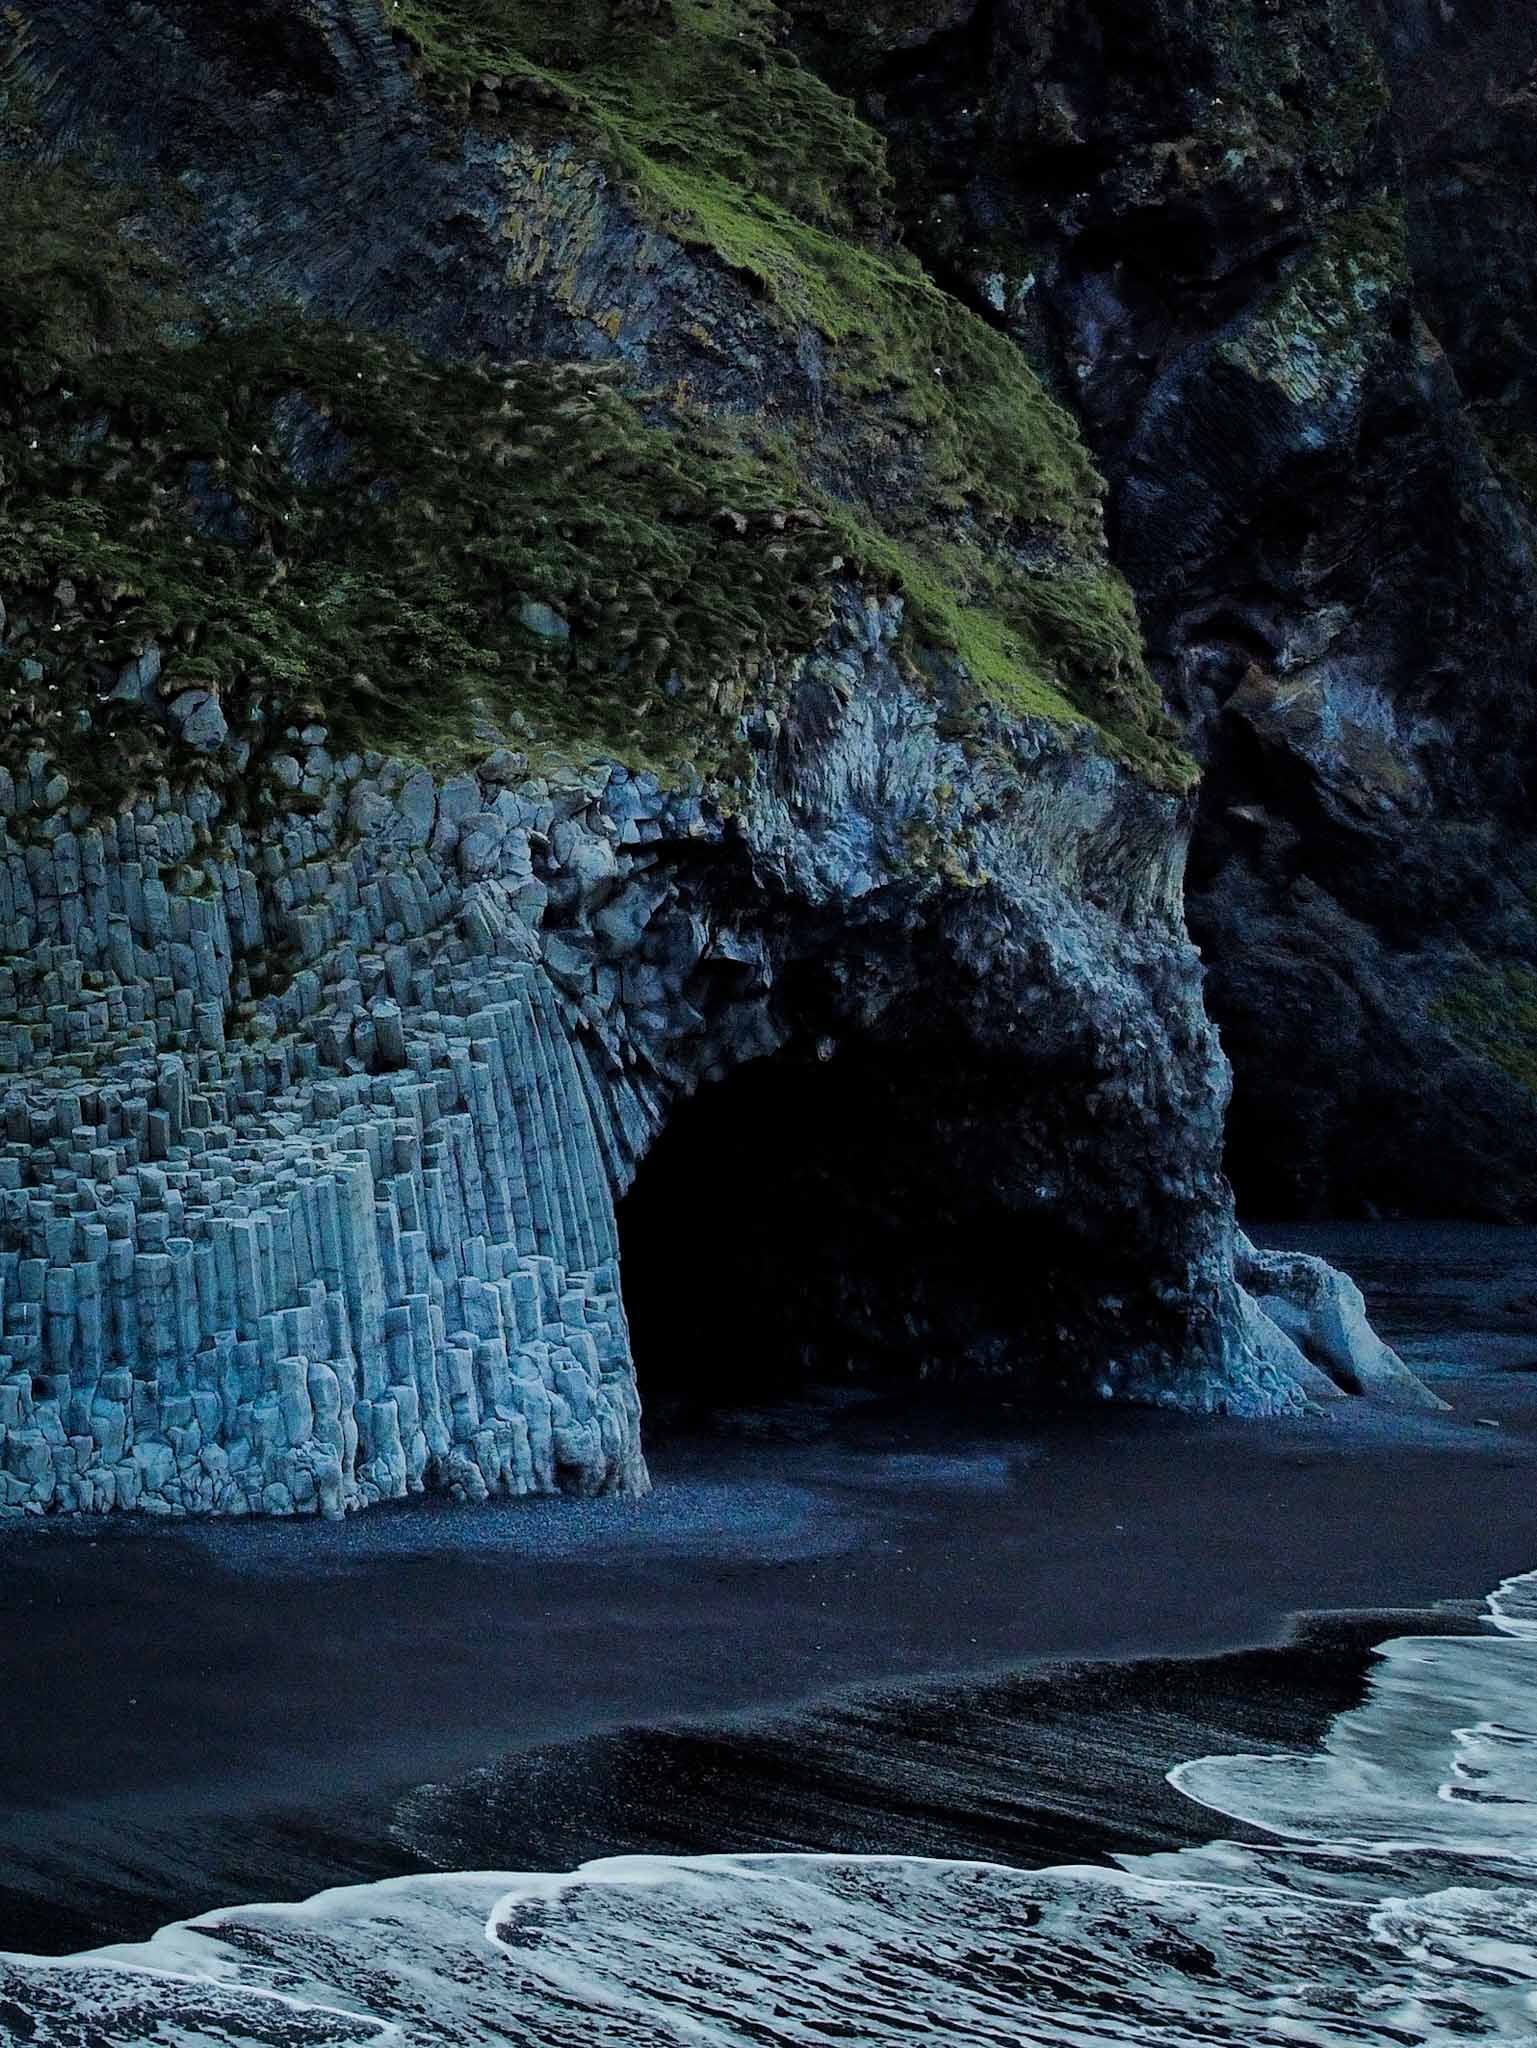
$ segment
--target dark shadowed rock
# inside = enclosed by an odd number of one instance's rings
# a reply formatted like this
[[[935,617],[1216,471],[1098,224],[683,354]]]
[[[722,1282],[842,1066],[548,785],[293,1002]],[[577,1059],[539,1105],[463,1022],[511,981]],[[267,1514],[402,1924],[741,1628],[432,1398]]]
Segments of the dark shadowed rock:
[[[1530,208],[1536,31],[1520,10],[1321,0],[1298,6],[1003,6],[967,17],[884,7],[854,36],[841,9],[807,0],[794,9],[804,39],[889,134],[917,245],[1012,333],[1076,407],[1111,485],[1111,544],[1135,586],[1152,662],[1206,769],[1190,872],[1190,925],[1210,965],[1209,998],[1237,1076],[1227,1155],[1242,1196],[1257,1206],[1326,1213],[1353,1207],[1508,1214],[1534,1201],[1530,1022],[1523,993],[1537,949],[1529,823],[1537,612],[1526,482],[1534,470],[1530,336],[1537,321],[1537,253]]]

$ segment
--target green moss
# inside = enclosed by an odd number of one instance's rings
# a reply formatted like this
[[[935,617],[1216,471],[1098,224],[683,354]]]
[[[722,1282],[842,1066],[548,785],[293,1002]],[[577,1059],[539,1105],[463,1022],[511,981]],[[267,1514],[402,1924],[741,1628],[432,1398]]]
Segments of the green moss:
[[[129,780],[159,732],[103,693],[118,665],[151,638],[173,649],[162,688],[216,687],[233,725],[252,728],[260,704],[326,720],[336,746],[388,746],[440,759],[467,745],[486,716],[554,747],[709,769],[726,761],[736,709],[767,655],[808,646],[825,621],[833,575],[853,571],[906,595],[912,640],[959,658],[978,692],[1019,712],[1100,726],[1106,747],[1157,781],[1180,787],[1192,774],[1143,665],[1128,592],[1102,559],[1099,482],[1073,426],[1012,346],[935,286],[888,233],[882,145],[846,104],[774,44],[778,16],[756,0],[686,0],[660,29],[592,0],[402,0],[389,11],[435,93],[524,130],[585,137],[650,219],[754,280],[768,319],[821,335],[838,399],[835,428],[707,420],[679,393],[625,393],[592,367],[434,368],[403,347],[291,321],[219,332],[185,303],[143,239],[131,203],[61,171],[0,180],[0,258],[19,317],[0,347],[0,392],[22,447],[0,495],[0,585],[27,630],[13,633],[8,678],[11,736]],[[306,483],[279,427],[286,406],[346,447],[345,461]],[[533,601],[569,622],[569,638],[539,637],[518,622]]]
[[[1309,403],[1323,396],[1342,400],[1363,375],[1375,352],[1388,345],[1381,314],[1385,303],[1406,289],[1408,282],[1406,231],[1400,203],[1383,196],[1324,221],[1312,249],[1284,280],[1259,313],[1223,350],[1228,359],[1278,385],[1294,402]]]
[[[1007,517],[1051,524],[1080,535],[1097,527],[1099,484],[1071,420],[1046,394],[1012,346],[935,285],[890,232],[890,184],[882,140],[845,101],[777,44],[778,10],[757,0],[680,0],[665,26],[633,22],[595,0],[570,14],[534,0],[401,0],[390,16],[418,47],[430,81],[462,86],[482,76],[528,80],[558,95],[559,132],[580,131],[629,185],[650,220],[752,278],[784,325],[813,327],[833,349],[833,373],[847,397],[883,397],[901,422],[924,437],[928,484],[935,494]]]
[[[0,253],[27,313],[0,375],[11,452],[0,491],[0,582],[13,616],[3,687],[11,752],[31,743],[125,775],[157,735],[136,706],[102,700],[120,666],[152,639],[170,650],[161,691],[214,686],[237,727],[265,705],[329,723],[335,747],[393,746],[434,756],[468,742],[480,711],[553,746],[646,759],[718,760],[745,685],[769,652],[808,645],[825,620],[837,535],[783,493],[779,476],[705,421],[684,435],[650,423],[599,369],[535,363],[505,374],[431,366],[403,347],[299,322],[209,334],[190,344],[106,344],[124,313],[121,301],[59,328],[53,246],[0,236]],[[12,218],[22,223],[76,195],[30,188]],[[546,604],[570,626],[568,638],[530,631],[521,615]],[[81,706],[91,713],[90,733],[70,739]],[[52,358],[56,373],[40,387],[35,366]],[[156,303],[149,277],[140,316]]]
[[[1462,1045],[1488,1061],[1537,1096],[1537,970],[1527,965],[1508,963],[1481,969],[1467,977],[1437,1005],[1433,1014]]]
[[[1171,787],[1184,786],[1189,768],[1174,734],[1160,735],[1148,719],[1147,680],[1135,607],[1123,579],[1106,568],[1073,560],[1013,572],[955,548],[919,551],[871,528],[837,506],[828,511],[855,561],[872,579],[904,595],[918,639],[963,664],[982,698],[1016,714],[1065,723],[1083,719],[1088,701],[1102,741],[1113,754],[1155,771]],[[1074,677],[1075,697],[1065,696],[1060,678]]]
[[[1225,77],[1214,110],[1216,130],[1226,130],[1235,147],[1258,141],[1326,175],[1332,183],[1348,178],[1369,154],[1391,107],[1380,55],[1356,5],[1333,0],[1308,0],[1280,9],[1260,0],[1228,0],[1213,9],[1213,47]]]
[[[890,186],[880,139],[849,106],[777,43],[779,16],[765,0],[681,0],[652,14],[602,0],[578,0],[570,7],[536,0],[398,0],[387,16],[413,42],[429,85],[441,91],[470,92],[484,79],[501,80],[536,96],[515,101],[520,113],[542,101],[553,106],[560,130],[569,131],[574,116],[642,178],[673,170],[714,183],[739,207],[753,195],[803,221],[830,227],[879,227]]]
[[[486,76],[529,80],[557,97],[560,132],[580,125],[653,222],[750,278],[784,327],[814,329],[826,348],[848,431],[839,522],[860,557],[910,596],[914,624],[962,659],[996,700],[1055,719],[1087,718],[1107,728],[1115,750],[1157,780],[1185,784],[1192,774],[1143,665],[1128,592],[1100,558],[1101,484],[1069,414],[1049,396],[1017,347],[938,287],[896,240],[889,221],[890,186],[881,140],[834,91],[775,44],[782,18],[761,0],[681,0],[662,27],[612,13],[597,0],[567,15],[529,0],[403,0],[392,16],[412,39],[439,90]],[[803,478],[817,466],[809,449],[798,465]],[[896,466],[901,483],[882,488],[881,475]]]
[[[67,172],[26,172],[0,162],[0,249],[5,265],[4,365],[7,382],[21,391],[46,389],[64,363],[103,353],[170,328],[192,315],[191,303],[177,292],[169,268],[137,231],[135,194],[102,188]]]

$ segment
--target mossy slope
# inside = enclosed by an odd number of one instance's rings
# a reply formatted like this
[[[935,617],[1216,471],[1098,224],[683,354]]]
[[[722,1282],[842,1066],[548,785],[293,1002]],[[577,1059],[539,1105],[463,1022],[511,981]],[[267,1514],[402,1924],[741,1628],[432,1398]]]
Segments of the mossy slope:
[[[762,294],[767,319],[813,331],[828,351],[840,414],[844,514],[830,507],[858,561],[909,596],[918,633],[964,661],[982,691],[1011,710],[1061,721],[1087,717],[1100,726],[1108,746],[1155,778],[1182,785],[1191,774],[1144,667],[1130,596],[1102,558],[1101,485],[1070,416],[1050,398],[1015,346],[937,286],[896,237],[884,145],[847,102],[781,45],[786,19],[764,0],[680,0],[661,12],[591,0],[568,10],[534,0],[401,0],[390,16],[411,41],[429,91],[458,100],[491,125],[530,116],[585,135],[650,220],[744,274]],[[802,470],[821,468],[794,430],[758,447]]]
[[[4,394],[13,451],[0,492],[0,575],[13,609],[7,687],[13,728],[57,746],[89,711],[89,740],[73,753],[97,754],[106,730],[133,748],[136,710],[109,697],[118,669],[153,638],[170,652],[163,689],[213,688],[237,726],[264,700],[330,722],[336,743],[442,754],[471,733],[478,709],[551,746],[712,763],[730,726],[721,714],[765,655],[815,637],[837,544],[819,516],[783,498],[769,472],[702,428],[686,437],[647,422],[601,369],[530,363],[500,372],[430,365],[400,346],[301,321],[181,340],[164,325],[180,308],[173,293],[157,303],[154,263],[135,255],[98,306],[104,275],[73,249],[0,237],[20,316]],[[26,208],[93,222],[106,248],[116,243],[111,207],[65,177],[28,184]],[[112,347],[125,290],[138,294],[132,342]]]
[[[889,234],[882,145],[845,104],[776,45],[775,11],[743,0],[681,0],[676,17],[640,19],[592,0],[561,9],[515,0],[402,0],[390,13],[450,133],[460,117],[577,139],[593,149],[649,219],[752,281],[767,320],[818,334],[836,387],[837,462],[804,420],[704,420],[684,392],[627,392],[592,368],[432,366],[399,344],[283,318],[231,332],[200,316],[115,202],[67,174],[10,168],[0,178],[0,250],[17,316],[0,348],[0,391],[19,445],[0,492],[0,580],[24,631],[10,637],[11,737],[61,744],[132,723],[108,696],[115,667],[152,637],[173,651],[162,688],[212,687],[235,722],[273,698],[326,719],[348,743],[450,751],[484,713],[561,749],[721,766],[742,692],[766,655],[810,644],[837,573],[905,592],[914,642],[961,658],[978,693],[1017,713],[1098,724],[1106,748],[1176,786],[1189,774],[1144,668],[1130,598],[1103,558],[1098,482],[1074,430],[1011,345],[938,289]],[[570,633],[530,632],[529,605],[549,605]],[[296,435],[329,450],[313,475],[286,442]]]

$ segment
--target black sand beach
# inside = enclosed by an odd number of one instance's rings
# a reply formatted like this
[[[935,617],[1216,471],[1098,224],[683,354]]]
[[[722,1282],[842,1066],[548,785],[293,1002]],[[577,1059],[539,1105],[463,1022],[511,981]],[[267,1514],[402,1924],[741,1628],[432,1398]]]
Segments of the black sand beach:
[[[1405,1417],[1351,1402],[1327,1417],[1269,1426],[1112,1411],[1047,1419],[860,1401],[739,1421],[736,1434],[661,1443],[650,1502],[381,1510],[345,1525],[24,1526],[1,1537],[0,1947],[60,1953],[234,1900],[299,1896],[325,1885],[430,1866],[564,1867],[583,1857],[639,1849],[849,1847],[1045,1861],[1192,1838],[1206,1827],[1161,1781],[1170,1764],[1212,1748],[1304,1744],[1358,1694],[1370,1644],[1402,1628],[1463,1627],[1494,1583],[1537,1562],[1537,1371],[1518,1370],[1536,1324],[1531,1233],[1380,1231],[1375,1239],[1310,1238],[1352,1260],[1375,1306],[1455,1406],[1446,1417]],[[1304,1610],[1332,1617],[1295,1636],[1289,1618]]]

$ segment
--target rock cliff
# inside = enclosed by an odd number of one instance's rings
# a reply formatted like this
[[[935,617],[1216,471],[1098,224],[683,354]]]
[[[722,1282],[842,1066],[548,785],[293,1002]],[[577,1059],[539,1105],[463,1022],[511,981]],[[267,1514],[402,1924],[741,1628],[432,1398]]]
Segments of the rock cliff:
[[[1220,1147],[1227,1083],[1180,901],[1195,768],[1146,664],[1130,590],[1109,556],[1100,483],[1071,416],[934,245],[928,270],[908,251],[882,140],[763,5],[331,0],[31,0],[0,15],[0,257],[12,319],[0,346],[0,1065],[0,1509],[333,1513],[414,1491],[640,1490],[646,1484],[621,1257],[648,1351],[730,1395],[765,1349],[803,1369],[1011,1376],[1050,1398],[1120,1396],[1264,1413],[1393,1376],[1317,1274],[1244,1267],[1281,1319],[1240,1289]]]
[[[1076,414],[1109,481],[1111,550],[1135,587],[1153,669],[1205,769],[1190,869],[1190,925],[1210,965],[1209,1001],[1236,1072],[1228,1160],[1242,1198],[1258,1210],[1519,1213],[1534,1205],[1534,863],[1529,821],[1537,619],[1531,518],[1531,344],[1537,313],[1530,189],[1537,31],[1527,11],[1473,1],[1347,0],[1054,4],[1049,0],[857,9],[794,0],[804,41],[889,136],[913,242],[953,287],[1010,332]]]

